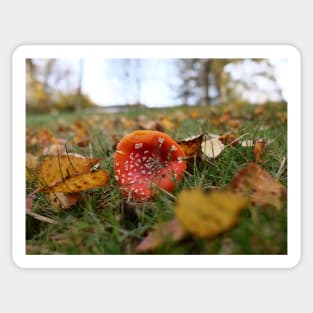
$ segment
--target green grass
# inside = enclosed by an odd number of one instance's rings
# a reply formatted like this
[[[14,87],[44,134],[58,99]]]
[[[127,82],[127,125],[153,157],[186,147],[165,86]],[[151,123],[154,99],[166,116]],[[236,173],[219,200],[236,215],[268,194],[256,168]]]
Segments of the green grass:
[[[28,254],[134,254],[136,246],[157,223],[171,219],[174,215],[175,199],[160,191],[155,201],[138,204],[128,203],[121,197],[113,172],[113,161],[116,141],[136,128],[136,123],[128,128],[121,122],[122,117],[135,122],[139,116],[144,116],[149,120],[158,120],[163,116],[177,122],[177,127],[164,130],[176,140],[201,133],[221,134],[232,130],[237,136],[245,134],[242,140],[261,138],[271,141],[264,151],[262,167],[275,177],[287,152],[287,124],[280,116],[286,112],[286,104],[268,104],[261,114],[254,114],[254,107],[247,104],[237,106],[222,106],[190,108],[186,107],[163,109],[143,110],[117,114],[91,113],[48,115],[27,115],[27,126],[34,134],[44,127],[50,129],[56,137],[61,137],[70,140],[72,135],[62,135],[57,131],[60,124],[69,126],[78,119],[88,122],[91,135],[90,144],[86,147],[72,146],[69,150],[87,156],[102,157],[101,166],[110,172],[110,182],[104,187],[82,192],[82,201],[67,210],[54,210],[43,194],[37,193],[33,208],[35,212],[54,219],[58,224],[48,224],[27,216],[27,230],[26,237]],[[212,239],[198,239],[191,236],[178,243],[168,243],[151,253],[156,254],[287,254],[287,210],[286,205],[280,210],[250,207],[243,211],[236,226],[232,230]],[[183,180],[176,188],[174,196],[183,189],[197,187],[207,190],[214,188],[224,189],[237,172],[248,163],[254,161],[252,148],[237,146],[228,146],[220,156],[212,160],[204,160],[194,159],[189,165]],[[214,120],[220,117],[226,108],[230,108],[234,118],[241,121],[241,127],[234,129],[225,124],[215,125]],[[280,172],[279,181],[287,187],[287,161]],[[27,181],[27,195],[36,190],[37,181]],[[183,112],[188,118],[179,122],[177,111]],[[37,147],[28,147],[28,152],[39,153]],[[198,117],[191,118],[192,111],[200,112]],[[111,123],[115,127],[107,127]]]

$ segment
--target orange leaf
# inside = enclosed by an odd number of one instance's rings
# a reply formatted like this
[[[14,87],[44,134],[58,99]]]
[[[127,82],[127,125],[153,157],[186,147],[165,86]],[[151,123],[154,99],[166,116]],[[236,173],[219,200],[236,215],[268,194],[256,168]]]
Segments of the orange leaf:
[[[98,170],[100,171],[92,172],[88,173],[70,177],[62,182],[58,182],[53,185],[48,186],[38,191],[54,192],[69,193],[74,193],[84,191],[90,189],[104,186],[107,182],[109,177],[109,173],[104,170]]]
[[[256,162],[260,162],[261,161],[261,157],[263,153],[265,146],[265,141],[262,139],[258,139],[255,144],[254,147],[254,158]]]
[[[199,152],[201,152],[201,145],[203,138],[203,134],[202,134],[195,136],[186,138],[177,142],[180,146],[184,152],[187,158],[190,158],[196,155],[198,155]]]
[[[90,141],[90,135],[86,125],[79,121],[78,121],[74,124],[74,128],[76,135],[74,139],[74,143],[81,147],[84,147],[88,145]]]
[[[154,250],[160,246],[161,246],[167,242],[176,242],[181,240],[188,234],[181,225],[175,218],[171,220],[157,225],[155,229],[149,233],[147,237],[143,240],[141,242],[136,248],[136,252],[143,252],[151,250]]]
[[[235,192],[249,197],[250,201],[254,204],[258,206],[263,207],[273,206],[277,209],[281,209],[283,204],[283,200],[286,195],[286,189],[278,180],[274,178],[267,172],[261,168],[258,164],[254,163],[250,163],[244,168],[239,171],[235,176],[229,186],[229,188]]]
[[[58,141],[58,139],[54,137],[51,131],[45,128],[42,128],[35,136],[31,138],[30,143],[32,145],[46,146],[52,144],[57,143]]]

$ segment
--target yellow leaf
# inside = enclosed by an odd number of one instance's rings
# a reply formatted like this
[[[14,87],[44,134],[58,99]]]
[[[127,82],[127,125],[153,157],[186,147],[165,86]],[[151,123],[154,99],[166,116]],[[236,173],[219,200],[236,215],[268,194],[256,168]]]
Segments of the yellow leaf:
[[[245,197],[237,195],[228,191],[213,191],[207,194],[198,189],[194,189],[192,190],[183,190],[178,196],[175,210],[175,214],[180,223],[191,233],[196,236],[202,238],[208,238],[213,237],[228,230],[234,226],[237,221],[239,213],[247,205],[247,201]]]
[[[26,175],[27,179],[31,180],[35,178],[36,176],[36,172],[38,165],[38,157],[35,156],[29,153],[27,153],[26,156]]]
[[[172,130],[176,128],[177,127],[175,123],[168,118],[166,117],[161,117],[159,122],[162,127],[166,130]]]
[[[90,169],[99,162],[100,158],[86,158],[77,154],[72,154],[70,153],[65,155],[49,156],[45,157],[40,166],[38,175],[39,181],[39,188],[43,188],[51,186],[63,181],[71,177],[90,172]]]
[[[207,140],[202,142],[201,146],[202,152],[206,157],[211,158],[216,158],[224,149],[224,144],[217,138],[211,138],[213,139]]]
[[[74,193],[83,191],[94,188],[100,187],[106,185],[109,177],[109,173],[104,170],[98,170],[100,171],[92,172],[88,173],[70,177],[63,182],[59,182],[54,185],[49,186],[38,191],[54,192],[69,193]]]

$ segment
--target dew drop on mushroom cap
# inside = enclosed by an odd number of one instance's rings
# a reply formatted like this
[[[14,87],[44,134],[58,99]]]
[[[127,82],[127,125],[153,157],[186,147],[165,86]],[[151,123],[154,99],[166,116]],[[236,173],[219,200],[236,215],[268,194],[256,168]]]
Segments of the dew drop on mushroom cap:
[[[135,131],[125,136],[118,144],[114,160],[114,169],[115,177],[124,196],[130,199],[144,201],[155,197],[156,191],[159,187],[169,192],[173,192],[175,188],[176,183],[182,180],[184,172],[186,168],[185,156],[183,151],[177,143],[169,136],[161,132],[155,131],[144,130],[140,131]]]

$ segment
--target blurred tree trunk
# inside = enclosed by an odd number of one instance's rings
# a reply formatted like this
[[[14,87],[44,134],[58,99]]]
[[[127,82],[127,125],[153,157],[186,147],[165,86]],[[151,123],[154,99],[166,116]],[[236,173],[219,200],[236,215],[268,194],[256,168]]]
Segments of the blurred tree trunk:
[[[82,107],[82,81],[84,65],[84,61],[85,60],[81,59],[79,61],[79,75],[77,91],[77,98],[76,107],[76,111],[81,111]]]
[[[203,104],[208,105],[210,104],[210,96],[209,91],[210,83],[209,76],[211,71],[210,64],[211,63],[210,60],[205,59],[201,59],[201,77],[203,93]]]

